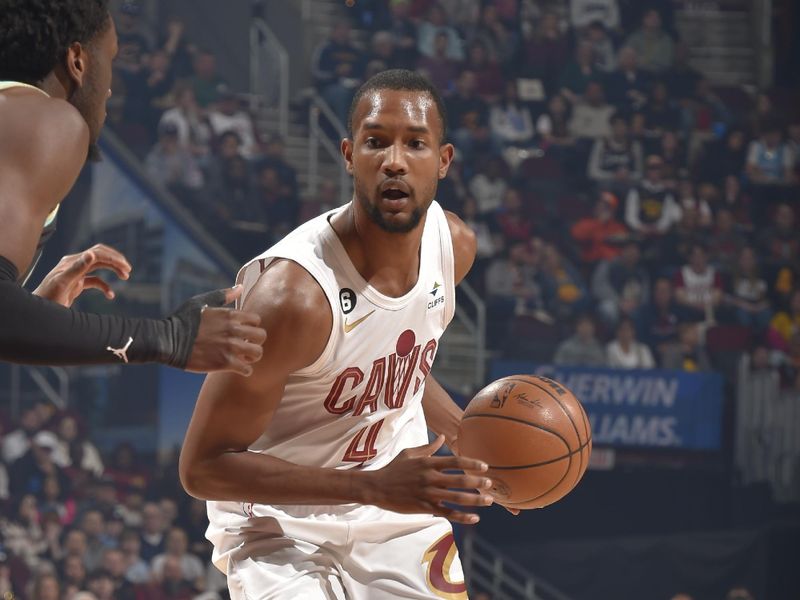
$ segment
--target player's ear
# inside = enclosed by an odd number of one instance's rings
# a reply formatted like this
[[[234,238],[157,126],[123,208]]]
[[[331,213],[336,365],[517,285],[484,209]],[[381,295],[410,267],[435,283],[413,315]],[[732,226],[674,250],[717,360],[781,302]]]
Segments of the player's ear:
[[[77,87],[82,87],[86,73],[88,56],[86,49],[79,42],[75,42],[68,47],[66,59],[65,68],[70,79],[74,82]]]
[[[438,174],[439,179],[444,179],[446,176],[454,157],[454,146],[449,143],[440,145],[440,160]]]
[[[341,153],[345,161],[345,167],[348,174],[352,175],[354,171],[353,166],[352,158],[353,148],[353,140],[348,137],[342,139],[340,147]]]

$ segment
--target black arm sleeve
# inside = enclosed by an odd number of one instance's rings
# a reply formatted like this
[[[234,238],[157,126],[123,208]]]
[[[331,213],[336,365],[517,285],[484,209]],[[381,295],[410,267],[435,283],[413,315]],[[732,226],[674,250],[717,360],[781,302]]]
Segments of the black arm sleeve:
[[[127,348],[125,355],[128,362],[139,363],[156,362],[179,368],[186,367],[198,331],[202,306],[193,298],[170,317],[162,320],[132,318],[79,312],[33,295],[17,283],[17,268],[9,261],[0,255],[0,360],[19,364],[40,364],[57,366],[119,363],[124,359],[110,350]]]

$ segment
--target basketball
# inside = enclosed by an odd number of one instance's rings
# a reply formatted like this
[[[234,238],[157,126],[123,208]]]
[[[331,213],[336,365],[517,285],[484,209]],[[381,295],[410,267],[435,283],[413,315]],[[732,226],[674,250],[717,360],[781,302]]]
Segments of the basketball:
[[[488,476],[493,480],[491,492],[497,501],[508,507],[522,509],[541,508],[560,500],[577,485],[587,468],[592,447],[590,423],[583,408],[572,392],[559,383],[545,377],[526,375],[514,375],[497,380],[478,392],[468,405],[461,421],[458,440],[460,454],[485,461],[489,466]]]

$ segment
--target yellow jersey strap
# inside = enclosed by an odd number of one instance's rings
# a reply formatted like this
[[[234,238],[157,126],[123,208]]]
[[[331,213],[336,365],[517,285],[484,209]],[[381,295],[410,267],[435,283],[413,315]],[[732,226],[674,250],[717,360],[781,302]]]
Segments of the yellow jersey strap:
[[[0,81],[0,91],[2,91],[14,88],[26,88],[30,89],[35,90],[49,97],[49,94],[48,94],[39,88],[29,84],[13,81]]]

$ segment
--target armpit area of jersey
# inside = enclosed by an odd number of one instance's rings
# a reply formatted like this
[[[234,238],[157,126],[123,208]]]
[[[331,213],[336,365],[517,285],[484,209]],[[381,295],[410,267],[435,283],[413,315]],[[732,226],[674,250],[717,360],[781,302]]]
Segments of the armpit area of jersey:
[[[0,257],[0,360],[17,364],[73,365],[158,362],[169,365],[175,362],[175,340],[180,336],[174,319],[132,319],[114,315],[102,315],[77,311],[38,297],[25,290],[17,281],[18,272],[15,266],[4,257]]]

